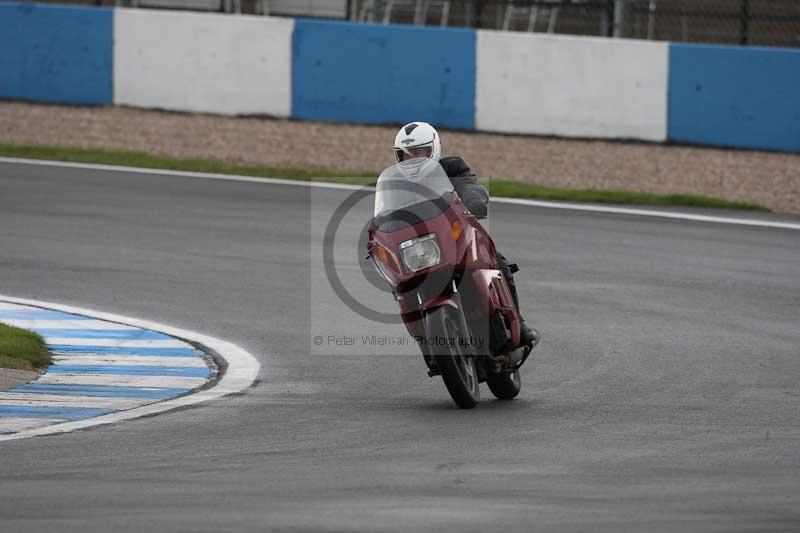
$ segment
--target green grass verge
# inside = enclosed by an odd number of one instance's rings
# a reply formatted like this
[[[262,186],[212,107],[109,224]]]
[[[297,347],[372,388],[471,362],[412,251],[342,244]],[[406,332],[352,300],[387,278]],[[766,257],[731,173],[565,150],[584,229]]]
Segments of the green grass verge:
[[[241,165],[212,160],[193,158],[174,158],[137,151],[94,148],[90,149],[52,146],[24,145],[0,143],[0,156],[128,166],[158,169],[189,171],[312,181],[318,181],[360,185],[374,184],[378,172],[372,171],[351,172],[325,168],[307,168],[277,167],[265,165]],[[732,201],[699,195],[677,194],[666,195],[615,190],[555,188],[517,181],[486,178],[483,182],[493,196],[576,202],[589,202],[670,206],[684,206],[769,211],[766,207],[752,203]]]
[[[36,333],[0,323],[0,368],[6,368],[22,370],[33,370],[48,365],[51,361],[49,352],[43,339]]]
[[[562,201],[649,205],[664,206],[684,206],[763,211],[770,211],[765,207],[752,203],[726,200],[707,196],[684,194],[658,194],[618,190],[584,189],[570,189],[549,187],[515,181],[487,179],[482,181],[492,196]]]
[[[363,172],[341,171],[323,168],[307,168],[277,167],[266,165],[233,164],[220,161],[195,158],[176,158],[152,154],[141,151],[93,148],[73,148],[69,147],[22,145],[0,143],[0,156],[125,166],[172,170],[200,172],[311,181],[326,181],[362,185],[374,183],[376,179],[376,172]]]

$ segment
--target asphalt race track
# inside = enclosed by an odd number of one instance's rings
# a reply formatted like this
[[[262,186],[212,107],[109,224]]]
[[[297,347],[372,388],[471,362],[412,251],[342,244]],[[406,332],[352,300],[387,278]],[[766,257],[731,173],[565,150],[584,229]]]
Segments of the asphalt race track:
[[[800,531],[800,231],[501,205],[492,207],[491,229],[500,249],[520,263],[518,282],[526,317],[543,332],[543,341],[523,370],[523,392],[515,402],[495,402],[484,387],[482,403],[472,411],[456,410],[439,378],[429,379],[415,346],[370,347],[359,336],[403,337],[402,325],[372,323],[347,309],[331,292],[319,261],[323,229],[349,191],[2,163],[0,169],[0,294],[58,302],[161,322],[233,341],[260,358],[260,382],[242,394],[155,416],[67,434],[0,443],[0,529],[4,531],[221,531],[226,530],[357,531]],[[344,238],[336,260],[340,278],[355,297],[387,312],[393,308],[392,299],[365,282]],[[370,211],[364,202],[343,221],[340,235],[356,235]]]

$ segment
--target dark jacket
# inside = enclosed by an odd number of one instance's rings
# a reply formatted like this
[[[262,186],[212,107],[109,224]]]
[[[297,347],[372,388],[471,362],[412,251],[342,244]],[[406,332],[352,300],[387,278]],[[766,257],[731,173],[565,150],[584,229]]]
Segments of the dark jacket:
[[[469,211],[478,218],[485,218],[488,214],[489,195],[487,191],[476,179],[476,175],[470,168],[463,158],[456,156],[440,158],[441,165],[450,179],[457,193]]]

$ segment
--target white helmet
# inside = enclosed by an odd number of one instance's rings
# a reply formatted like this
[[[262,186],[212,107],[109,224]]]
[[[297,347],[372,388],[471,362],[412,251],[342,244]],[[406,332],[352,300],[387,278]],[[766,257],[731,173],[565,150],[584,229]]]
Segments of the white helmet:
[[[395,139],[394,146],[395,157],[398,162],[408,159],[418,157],[427,157],[438,162],[441,156],[441,143],[437,132],[430,124],[423,122],[413,122],[403,126],[398,133]],[[412,149],[422,149],[420,150],[410,150]]]

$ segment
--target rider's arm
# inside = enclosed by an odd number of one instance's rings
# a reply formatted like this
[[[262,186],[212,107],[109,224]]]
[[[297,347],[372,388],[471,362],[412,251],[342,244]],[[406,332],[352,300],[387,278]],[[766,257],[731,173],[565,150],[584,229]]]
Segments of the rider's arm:
[[[477,218],[486,218],[488,214],[489,195],[486,189],[478,182],[474,173],[463,159],[459,157],[442,158],[441,163],[452,182],[455,190],[469,211]]]
[[[488,210],[489,196],[487,190],[479,183],[474,175],[459,177],[453,179],[455,189],[469,211],[476,217],[480,219],[488,217]]]

